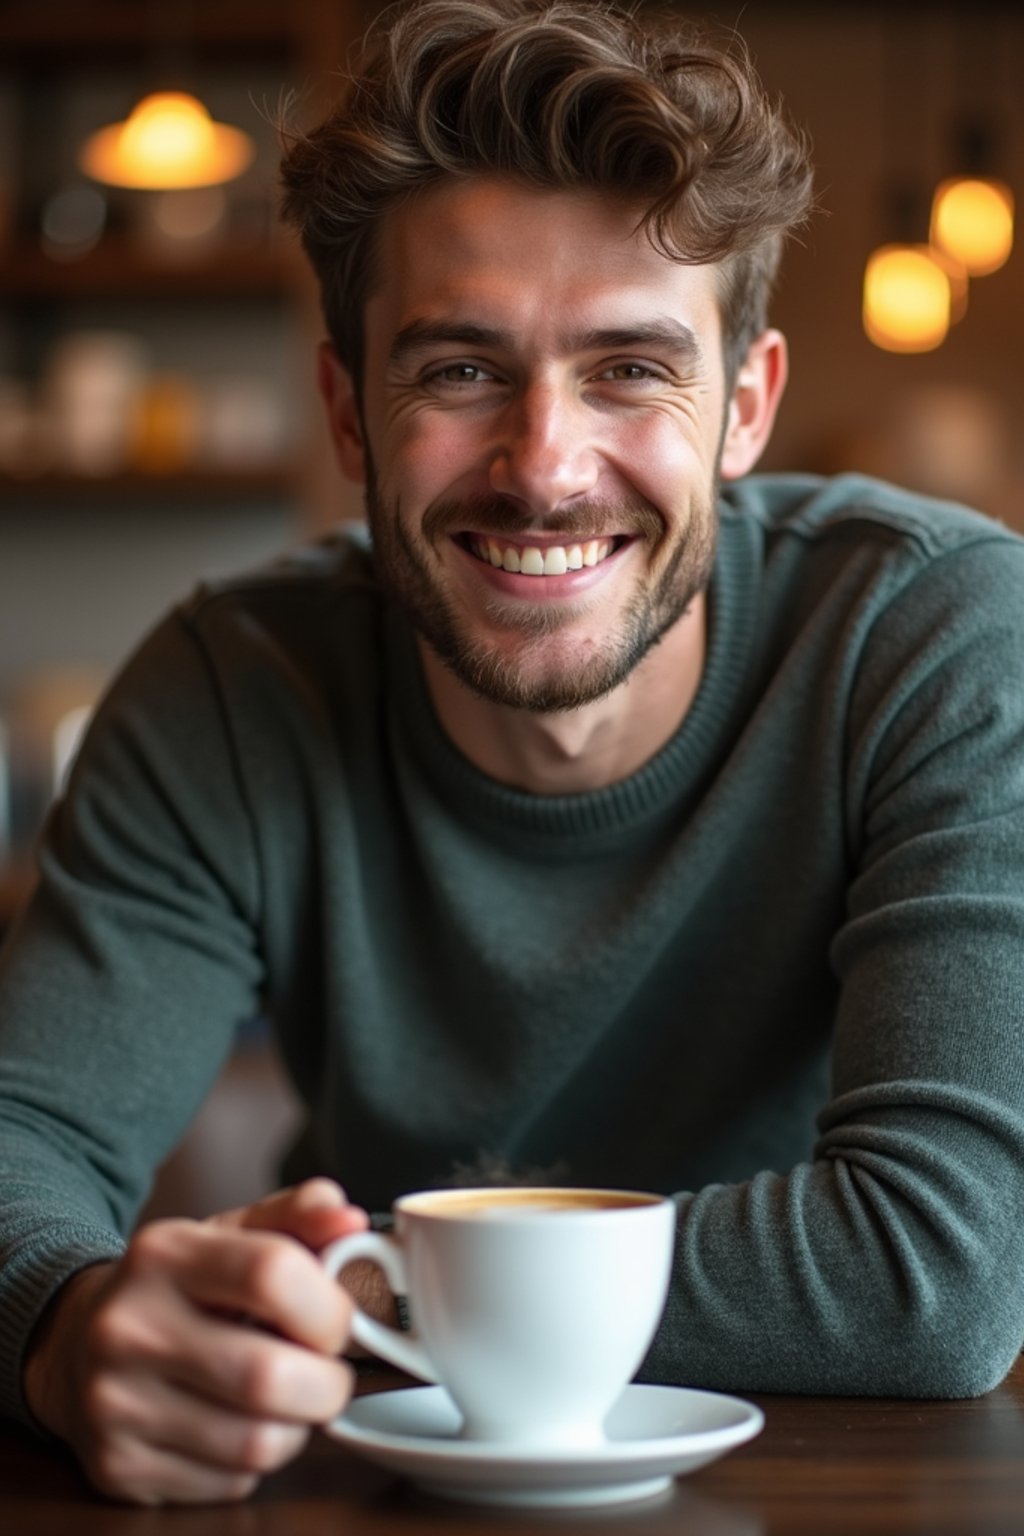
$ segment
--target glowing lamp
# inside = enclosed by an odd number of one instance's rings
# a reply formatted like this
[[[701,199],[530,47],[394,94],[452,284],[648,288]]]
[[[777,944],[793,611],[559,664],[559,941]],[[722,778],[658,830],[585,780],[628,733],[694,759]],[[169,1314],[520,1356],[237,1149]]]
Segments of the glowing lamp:
[[[950,287],[950,326],[955,325],[967,314],[969,291],[969,279],[965,268],[937,246],[932,244],[928,247],[931,257],[946,274]]]
[[[863,296],[863,324],[869,339],[876,345],[886,350],[905,353],[924,352],[938,347],[946,337],[951,319],[951,288],[949,276],[924,245],[888,245],[878,249],[869,257],[865,273]]]
[[[92,179],[111,185],[141,189],[160,190],[216,185],[240,175],[252,160],[254,149],[251,139],[242,131],[214,121],[198,99],[184,92],[158,92],[142,99],[124,121],[99,129],[84,143],[78,160],[82,168]]]
[[[954,177],[941,182],[934,195],[931,220],[931,240],[937,247],[957,262],[971,275],[986,275],[995,271],[1006,262],[1013,244],[1014,203],[1012,191],[1001,181],[986,178]]]

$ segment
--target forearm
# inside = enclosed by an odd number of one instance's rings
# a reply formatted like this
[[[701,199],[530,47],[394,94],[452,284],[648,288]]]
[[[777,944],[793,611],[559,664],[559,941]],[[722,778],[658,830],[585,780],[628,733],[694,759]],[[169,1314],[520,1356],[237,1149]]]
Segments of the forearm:
[[[33,1422],[22,1395],[22,1364],[26,1343],[52,1299],[73,1275],[99,1262],[117,1259],[124,1249],[124,1238],[116,1226],[99,1181],[42,1137],[11,1125],[12,1114],[0,1108],[0,1167],[8,1170],[0,1183],[0,1414],[29,1423]]]
[[[21,1359],[27,1338],[45,1306],[69,1277],[90,1264],[119,1258],[157,1166],[177,1140],[216,1073],[238,1016],[237,985],[229,975],[220,987],[191,992],[185,980],[176,989],[155,987],[154,979],[169,971],[177,951],[139,936],[122,962],[125,940],[106,919],[115,903],[103,890],[87,894],[52,854],[45,881],[0,960],[0,1414],[30,1421],[21,1393]],[[72,910],[73,890],[81,897],[80,911]]]
[[[1023,697],[1015,683],[1024,633],[1022,547],[991,543],[937,562],[875,621],[861,657],[844,731],[843,798],[850,869],[843,922],[828,955],[841,992],[833,1032],[832,1097],[820,1114],[815,1160],[788,1173],[763,1173],[747,1184],[706,1188],[683,1200],[671,1303],[646,1369],[649,1378],[772,1391],[954,1396],[979,1394],[999,1381],[1020,1349],[1024,1326],[1024,1062],[1021,1049],[1024,823]],[[963,604],[963,591],[986,592],[985,607]]]
[[[819,1159],[784,1176],[763,1172],[748,1184],[712,1187],[683,1199],[671,1294],[662,1328],[644,1368],[644,1378],[736,1390],[934,1397],[973,1396],[996,1386],[1019,1351],[1024,1324],[1024,1196],[1016,1168],[1024,1151],[1017,1130],[1003,1113],[963,1094],[950,1094],[947,1109],[906,1103],[924,1092],[906,1087],[903,1106],[896,1108],[900,1090],[892,1084],[893,1106],[878,1105],[873,1113],[855,1104],[844,1121],[840,1102],[819,1148]]]

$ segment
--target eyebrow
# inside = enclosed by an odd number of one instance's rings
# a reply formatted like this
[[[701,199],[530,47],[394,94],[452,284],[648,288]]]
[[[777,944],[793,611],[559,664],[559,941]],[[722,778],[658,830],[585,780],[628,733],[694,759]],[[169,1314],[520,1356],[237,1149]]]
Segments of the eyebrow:
[[[664,317],[653,321],[574,334],[567,338],[571,350],[586,351],[594,350],[627,351],[650,346],[672,352],[689,365],[699,364],[703,358],[703,350],[695,334],[690,327],[669,317]]]
[[[650,346],[669,350],[690,367],[703,362],[703,350],[692,328],[670,317],[660,317],[652,321],[569,333],[561,339],[561,346],[568,352],[634,350]],[[442,344],[514,350],[514,339],[509,332],[469,322],[414,320],[397,332],[389,348],[389,361],[399,362],[420,351]]]
[[[453,322],[414,320],[397,332],[389,348],[389,360],[393,362],[402,361],[410,355],[438,344],[450,344],[501,348],[510,346],[511,339],[508,333],[469,322]]]

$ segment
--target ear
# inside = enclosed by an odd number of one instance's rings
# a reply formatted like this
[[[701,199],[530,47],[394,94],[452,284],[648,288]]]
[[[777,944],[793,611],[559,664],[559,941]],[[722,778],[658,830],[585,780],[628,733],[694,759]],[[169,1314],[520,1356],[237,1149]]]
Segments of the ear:
[[[738,372],[729,406],[723,442],[720,470],[722,478],[727,480],[738,478],[753,468],[769,440],[788,374],[788,354],[785,339],[777,330],[766,330],[752,344]]]
[[[358,484],[364,484],[366,476],[366,460],[363,427],[353,382],[350,374],[339,358],[333,345],[325,341],[319,347],[317,380],[319,391],[325,403],[329,427],[339,465],[346,478]]]

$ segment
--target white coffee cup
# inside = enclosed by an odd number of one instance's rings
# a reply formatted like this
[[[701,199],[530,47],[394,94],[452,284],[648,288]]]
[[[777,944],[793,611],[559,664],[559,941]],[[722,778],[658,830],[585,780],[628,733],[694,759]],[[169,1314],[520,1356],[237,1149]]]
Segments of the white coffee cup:
[[[535,1447],[577,1447],[604,1443],[603,1420],[643,1360],[662,1315],[669,1282],[676,1215],[673,1202],[659,1195],[622,1191],[532,1187],[421,1192],[400,1198],[395,1205],[395,1237],[369,1232],[343,1238],[326,1249],[321,1258],[332,1276],[356,1258],[379,1263],[393,1291],[407,1298],[413,1329],[402,1333],[356,1310],[352,1334],[365,1348],[411,1373],[446,1387],[463,1416],[462,1438]]]

